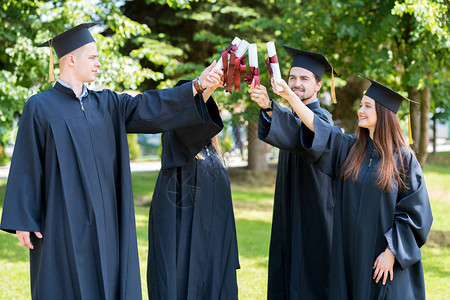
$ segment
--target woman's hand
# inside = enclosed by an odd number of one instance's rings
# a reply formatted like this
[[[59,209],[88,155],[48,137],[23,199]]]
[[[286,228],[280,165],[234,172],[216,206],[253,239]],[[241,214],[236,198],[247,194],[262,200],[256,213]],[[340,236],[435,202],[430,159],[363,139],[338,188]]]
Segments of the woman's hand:
[[[382,284],[385,285],[389,274],[390,274],[390,279],[392,282],[393,278],[393,266],[395,261],[395,257],[391,251],[391,250],[387,248],[387,249],[378,256],[374,263],[373,268],[374,269],[375,269],[373,276],[373,278],[377,284],[381,278],[383,276],[383,280]]]

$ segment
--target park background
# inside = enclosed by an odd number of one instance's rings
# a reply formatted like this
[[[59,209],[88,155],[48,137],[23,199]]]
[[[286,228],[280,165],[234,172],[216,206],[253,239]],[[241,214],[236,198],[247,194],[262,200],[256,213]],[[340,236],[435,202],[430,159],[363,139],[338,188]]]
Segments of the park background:
[[[411,126],[414,142],[413,147],[424,170],[434,216],[433,226],[423,254],[428,299],[450,299],[450,152],[437,152],[449,144],[450,38],[448,28],[449,1],[440,0],[379,0],[258,1],[116,0],[18,1],[0,0],[0,163],[8,165],[23,104],[33,94],[51,87],[53,83],[48,82],[49,49],[34,47],[51,37],[80,23],[92,21],[101,22],[92,31],[97,41],[102,65],[97,81],[88,86],[92,89],[110,88],[118,92],[136,93],[147,89],[172,87],[179,79],[193,79],[225,49],[235,36],[257,44],[262,85],[269,86],[268,72],[264,62],[267,55],[265,42],[275,41],[282,74],[286,78],[291,61],[281,45],[323,53],[340,75],[336,80],[337,104],[331,104],[329,92],[331,83],[329,76],[325,75],[319,101],[333,114],[334,122],[350,134],[355,131],[357,123],[356,109],[369,83],[355,75],[360,72],[396,90],[421,104],[404,105],[398,114],[403,128],[407,133],[407,114],[411,115]],[[232,151],[227,154],[229,161],[238,158],[245,167],[229,168],[237,226],[238,243],[242,270],[238,271],[240,299],[266,299],[267,268],[277,151],[257,139],[258,106],[251,102],[244,82],[239,90],[229,94],[218,90],[213,94],[222,110],[226,127],[220,138],[224,153],[234,146],[233,126],[241,128],[244,154]],[[0,231],[0,299],[29,299],[28,253],[13,236]],[[148,203],[151,199],[157,172],[133,173],[133,187],[135,196],[139,247],[144,295],[147,242]],[[158,159],[158,137],[129,135],[130,157],[139,160]],[[6,180],[0,178],[0,205],[3,201]]]

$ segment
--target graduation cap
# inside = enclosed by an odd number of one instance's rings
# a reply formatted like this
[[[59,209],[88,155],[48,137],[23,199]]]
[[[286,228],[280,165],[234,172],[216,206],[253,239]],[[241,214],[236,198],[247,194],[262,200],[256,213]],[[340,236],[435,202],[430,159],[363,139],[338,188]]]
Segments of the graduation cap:
[[[374,80],[367,77],[360,73],[357,74],[365,78],[371,82],[371,85],[365,93],[365,95],[371,98],[375,101],[397,114],[398,111],[401,105],[404,100],[415,103],[415,104],[419,104],[419,103],[405,97],[393,90]],[[408,114],[408,134],[411,145],[413,142],[411,134],[411,126],[410,117]]]
[[[339,76],[323,54],[297,49],[283,45],[284,48],[293,59],[291,67],[300,67],[309,70],[321,79],[325,72],[330,72],[332,76],[331,87],[331,94],[333,103],[337,103],[335,95],[334,80],[334,75]]]
[[[37,46],[38,47],[50,47],[50,60],[49,73],[50,81],[54,81],[53,70],[53,58],[52,47],[54,48],[58,58],[60,58],[73,51],[87,44],[95,41],[89,30],[89,28],[100,23],[96,22],[89,22],[80,24],[64,32]]]
[[[389,88],[374,80],[367,77],[360,73],[357,74],[365,78],[371,82],[371,85],[365,93],[366,95],[395,113],[397,113],[404,99],[414,103],[420,104],[403,96],[397,92]]]

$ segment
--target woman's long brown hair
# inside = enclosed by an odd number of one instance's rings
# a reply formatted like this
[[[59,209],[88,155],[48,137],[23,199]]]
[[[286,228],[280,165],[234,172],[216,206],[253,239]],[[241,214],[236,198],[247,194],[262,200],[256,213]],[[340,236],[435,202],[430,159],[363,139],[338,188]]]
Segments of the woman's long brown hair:
[[[399,190],[406,189],[405,176],[405,168],[401,151],[403,147],[409,147],[406,142],[404,137],[397,117],[395,113],[383,106],[375,102],[377,121],[375,126],[373,140],[375,148],[380,154],[381,158],[381,162],[378,172],[377,187],[385,192],[390,191],[393,186],[396,178]],[[355,183],[366,155],[366,151],[369,138],[369,130],[366,128],[358,127],[355,143],[350,150],[341,170],[341,174],[344,180],[351,178]],[[397,152],[397,160],[395,154]]]
[[[220,143],[218,138],[218,134],[211,139],[211,140],[214,150],[219,158],[223,166],[225,166],[225,164],[222,153]],[[196,156],[197,159],[203,160],[205,158],[200,154],[202,153],[198,153]]]

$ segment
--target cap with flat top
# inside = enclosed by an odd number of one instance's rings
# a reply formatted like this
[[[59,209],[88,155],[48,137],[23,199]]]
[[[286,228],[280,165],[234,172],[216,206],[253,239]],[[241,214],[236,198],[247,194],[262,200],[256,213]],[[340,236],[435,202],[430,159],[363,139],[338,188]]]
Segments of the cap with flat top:
[[[404,99],[414,103],[420,104],[403,96],[397,92],[389,88],[374,80],[367,77],[360,73],[357,73],[371,82],[371,85],[365,93],[365,95],[371,98],[375,101],[384,106],[395,113],[397,113]]]
[[[334,75],[339,76],[325,57],[323,54],[317,53],[301,50],[286,46],[283,46],[290,56],[292,56],[293,60],[291,67],[300,67],[309,70],[321,79],[324,73],[325,72],[334,73]]]
[[[96,22],[91,22],[89,23],[83,23],[76,26],[64,32],[41,44],[36,47],[53,47],[59,59],[60,58],[73,51],[91,42],[95,42],[95,41],[89,30],[89,28],[100,23]]]
[[[328,61],[325,56],[321,54],[293,48],[283,45],[284,48],[293,59],[291,67],[300,67],[310,71],[314,74],[321,80],[325,71],[331,73],[331,93],[332,103],[337,103],[335,89],[334,79],[334,75],[339,76],[337,73]]]

